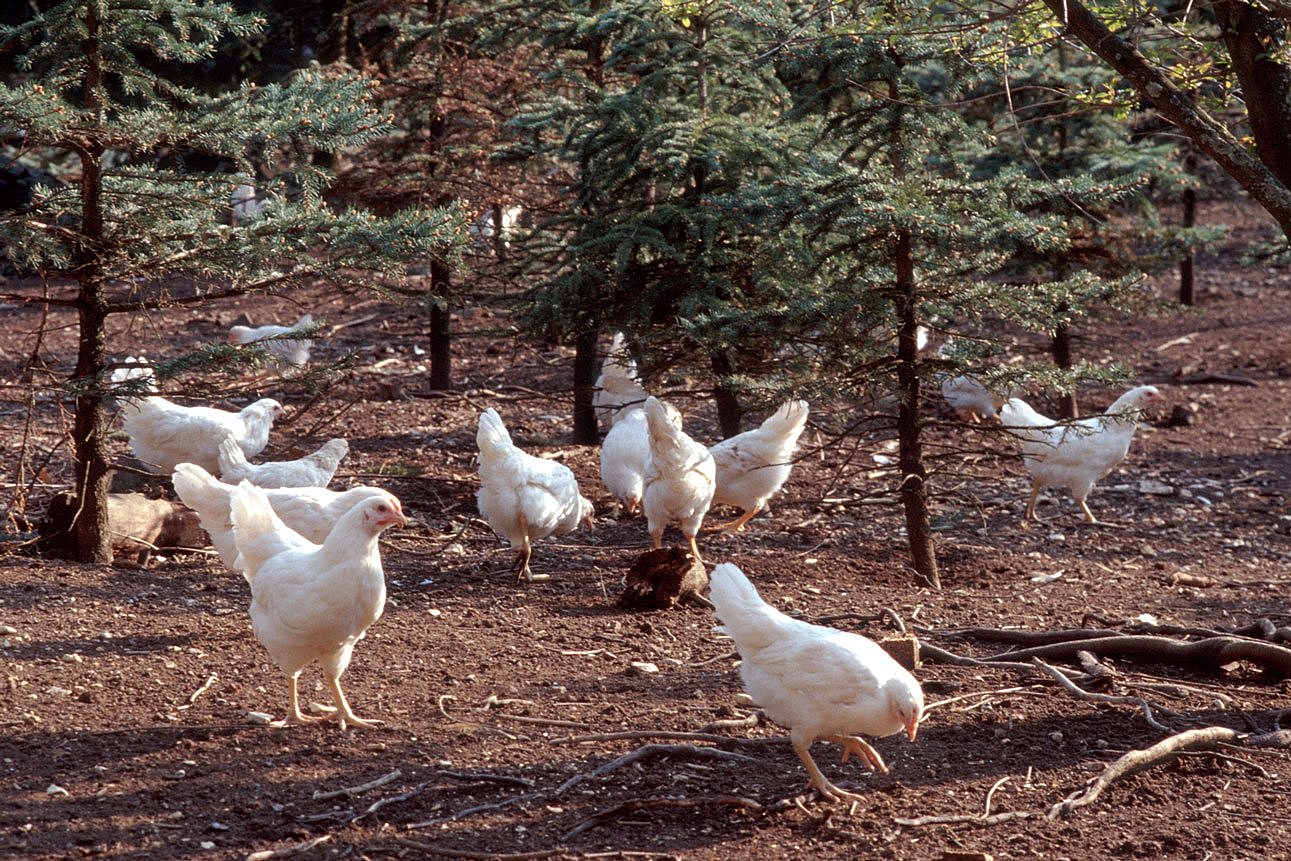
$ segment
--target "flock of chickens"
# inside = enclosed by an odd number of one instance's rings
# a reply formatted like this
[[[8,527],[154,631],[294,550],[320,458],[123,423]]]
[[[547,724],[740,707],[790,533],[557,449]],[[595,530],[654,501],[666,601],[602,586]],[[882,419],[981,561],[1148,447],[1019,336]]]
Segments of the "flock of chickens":
[[[355,715],[339,685],[355,644],[384,611],[385,583],[377,539],[386,528],[407,524],[398,498],[379,488],[326,489],[349,446],[338,438],[296,461],[255,464],[283,407],[271,398],[257,401],[239,412],[178,405],[158,395],[147,360],[130,358],[114,376],[114,382],[132,381],[120,407],[133,454],[171,474],[176,495],[197,513],[224,565],[244,576],[250,588],[253,633],[288,678],[290,711],[280,725],[327,719],[302,713],[296,688],[301,670],[317,660],[330,687],[340,727],[379,724]],[[887,770],[878,752],[856,734],[883,736],[904,730],[913,742],[923,711],[923,695],[915,677],[866,637],[792,619],[765,603],[739,567],[725,562],[712,570],[710,598],[725,632],[735,640],[745,688],[771,719],[789,728],[792,744],[810,775],[810,786],[828,799],[857,799],[825,778],[808,752],[814,740],[833,741],[872,770]],[[702,562],[697,539],[711,505],[736,506],[742,515],[717,529],[739,532],[786,482],[809,413],[806,401],[788,401],[758,427],[706,448],[684,432],[679,411],[645,391],[618,335],[597,383],[595,407],[609,428],[600,453],[601,480],[629,515],[641,509],[655,549],[670,524],[680,528],[696,561]],[[1041,488],[1067,487],[1089,523],[1095,520],[1085,500],[1094,484],[1124,460],[1143,406],[1161,396],[1153,386],[1139,386],[1122,395],[1104,415],[1059,425],[1017,398],[999,399],[968,377],[943,382],[943,394],[956,413],[972,420],[994,419],[1019,438],[1033,485],[1023,520],[1031,519]],[[548,579],[531,570],[533,542],[591,524],[595,512],[567,466],[519,450],[492,407],[478,416],[479,513],[516,551],[515,571],[525,581]],[[308,340],[291,337],[310,322],[307,317],[293,327],[240,328],[230,336],[244,343],[289,344],[282,361],[296,365],[308,360]]]

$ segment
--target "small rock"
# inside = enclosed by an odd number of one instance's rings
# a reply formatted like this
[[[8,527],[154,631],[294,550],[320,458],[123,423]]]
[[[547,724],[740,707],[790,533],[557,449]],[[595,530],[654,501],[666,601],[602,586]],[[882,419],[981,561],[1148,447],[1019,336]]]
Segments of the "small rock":
[[[5,636],[17,634],[19,630],[9,625],[0,625],[0,636]]]
[[[206,850],[212,850],[216,848],[216,844],[212,841],[201,841],[199,845],[201,849]]]
[[[44,693],[55,696],[68,696],[72,694],[71,690],[62,687],[52,686],[47,688]]]
[[[733,703],[738,706],[742,706],[746,707],[754,705],[754,701],[752,697],[746,693],[738,693],[733,698]]]
[[[229,826],[217,821],[212,821],[209,826],[209,829],[215,831],[225,831],[229,830]]]
[[[68,796],[70,795],[69,791],[57,784],[50,784],[46,790],[46,794],[52,796]]]
[[[1168,496],[1176,494],[1175,488],[1169,485],[1154,479],[1144,479],[1138,482],[1137,488],[1139,493],[1145,495]]]
[[[432,608],[428,611],[428,615],[434,618],[438,618],[442,615],[442,611],[436,608]]]
[[[61,656],[61,660],[65,663],[84,663],[84,657],[77,653],[69,653]]]
[[[638,674],[651,674],[660,672],[658,666],[652,662],[642,661],[634,661],[630,663],[630,670]]]
[[[1063,733],[1059,731],[1052,731],[1048,736],[1051,741],[1055,743],[1060,743],[1063,741],[1064,737]]]
[[[274,720],[273,715],[267,713],[251,711],[246,714],[246,722],[257,725],[268,725]]]

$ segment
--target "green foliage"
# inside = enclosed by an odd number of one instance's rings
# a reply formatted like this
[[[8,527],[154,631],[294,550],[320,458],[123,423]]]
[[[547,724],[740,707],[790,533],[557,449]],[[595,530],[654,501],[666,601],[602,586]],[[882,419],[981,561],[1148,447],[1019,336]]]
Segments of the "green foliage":
[[[0,31],[0,41],[20,54],[29,78],[0,85],[0,125],[23,130],[23,152],[58,164],[61,152],[98,163],[102,173],[95,202],[102,212],[101,236],[94,243],[93,262],[97,279],[130,284],[109,291],[114,311],[165,303],[176,283],[200,282],[197,290],[216,295],[258,289],[281,291],[305,277],[327,277],[342,283],[375,284],[400,277],[403,261],[451,253],[463,230],[459,212],[410,208],[384,219],[359,211],[335,211],[322,200],[331,176],[311,159],[313,152],[360,148],[389,129],[388,118],[370,98],[372,83],[352,74],[334,74],[317,67],[302,70],[283,83],[260,87],[248,83],[228,93],[208,95],[174,84],[152,69],[160,61],[189,63],[210,56],[222,38],[248,38],[263,22],[217,2],[168,3],[158,10],[127,3],[64,2],[26,24]],[[85,220],[81,209],[87,190],[72,186],[42,193],[27,213],[0,218],[0,239],[17,265],[49,271],[69,268],[85,241],[78,231]],[[265,187],[271,201],[264,215],[236,228],[227,223],[231,191],[256,173],[256,165],[273,165],[283,171]],[[92,58],[83,50],[93,8],[100,18],[94,34],[103,51]]]

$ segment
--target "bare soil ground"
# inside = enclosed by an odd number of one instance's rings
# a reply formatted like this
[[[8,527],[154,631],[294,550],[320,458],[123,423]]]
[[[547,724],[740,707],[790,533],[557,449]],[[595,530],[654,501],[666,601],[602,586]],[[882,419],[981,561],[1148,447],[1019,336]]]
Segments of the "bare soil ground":
[[[1112,786],[1096,805],[1050,821],[1043,814],[1123,753],[1164,739],[1134,704],[1079,701],[1044,675],[926,661],[917,672],[932,705],[915,744],[897,737],[875,741],[892,773],[872,776],[822,741],[814,752],[830,778],[866,796],[857,806],[798,800],[806,774],[775,725],[713,730],[694,738],[666,737],[753,713],[740,703],[735,657],[702,606],[638,614],[615,607],[623,573],[649,542],[642,520],[612,518],[593,449],[566,443],[568,350],[500,335],[504,314],[465,308],[459,316],[457,391],[435,394],[425,388],[420,309],[337,296],[320,287],[305,304],[331,324],[373,317],[336,333],[320,352],[360,351],[362,370],[313,404],[290,386],[266,386],[298,413],[275,431],[268,455],[289,454],[340,434],[353,445],[337,482],[381,484],[400,496],[414,523],[382,541],[390,604],[359,647],[344,681],[356,712],[388,722],[380,729],[340,732],[334,724],[277,730],[248,722],[248,712],[284,713],[286,682],[249,631],[247,585],[209,556],[183,553],[142,567],[85,567],[14,552],[0,557],[0,659],[6,676],[0,688],[0,857],[243,857],[298,846],[303,857],[419,857],[433,849],[460,857],[940,859],[980,851],[998,858],[1291,858],[1287,751],[1243,748],[1188,755]],[[1005,442],[952,430],[956,441],[982,450],[968,475],[942,477],[937,508],[943,590],[914,588],[896,507],[873,497],[893,480],[876,469],[874,444],[809,432],[802,461],[772,511],[740,535],[704,538],[707,561],[736,561],[783,610],[880,638],[891,631],[879,608],[891,608],[930,645],[981,658],[1008,646],[952,632],[974,627],[1040,630],[1158,624],[1220,631],[1264,619],[1288,625],[1291,546],[1291,272],[1241,266],[1231,245],[1202,260],[1198,312],[1099,325],[1085,354],[1119,358],[1165,394],[1121,469],[1100,484],[1090,503],[1109,526],[1085,527],[1067,496],[1051,494],[1040,527],[1018,528],[1028,482]],[[538,545],[534,565],[550,582],[520,585],[507,570],[512,556],[475,516],[474,419],[485,405],[498,407],[520,445],[568,463],[598,507],[597,529]],[[1145,697],[1172,731],[1211,725],[1268,732],[1289,703],[1288,684],[1241,660],[1221,667],[1110,659],[1119,676],[1098,692]],[[113,348],[163,357],[221,332],[243,310],[260,322],[297,316],[282,300],[247,299],[244,303],[121,324]],[[35,310],[9,308],[0,341],[0,374],[15,393],[38,320]],[[7,476],[23,433],[23,405],[6,404],[3,445]],[[66,367],[74,351],[73,330],[49,332],[40,354]],[[29,441],[40,452],[56,444],[60,423],[44,411]],[[687,423],[698,438],[715,439],[713,414],[696,402]],[[41,474],[41,493],[69,480],[61,449]],[[1252,228],[1246,211],[1213,205],[1211,218]],[[1195,408],[1193,425],[1165,426],[1173,404]],[[1253,384],[1183,382],[1208,373],[1242,375]],[[331,701],[312,670],[303,679],[308,700]],[[1084,392],[1086,410],[1106,406],[1116,391]],[[648,744],[671,745],[612,768],[611,762]]]

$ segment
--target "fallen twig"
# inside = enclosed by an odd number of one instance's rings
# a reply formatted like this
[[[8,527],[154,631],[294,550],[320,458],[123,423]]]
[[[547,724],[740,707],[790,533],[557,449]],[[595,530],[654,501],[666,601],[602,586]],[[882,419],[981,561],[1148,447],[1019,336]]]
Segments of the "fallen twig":
[[[761,722],[761,713],[756,711],[748,715],[737,718],[717,720],[698,728],[697,733],[711,733],[726,729],[746,729],[755,727]]]
[[[526,778],[508,775],[480,772],[466,772],[436,771],[436,776],[444,777],[456,780],[467,781],[494,782],[520,786],[524,788],[533,788],[534,782]]]
[[[218,679],[218,674],[212,671],[203,684],[197,688],[194,692],[189,695],[187,705],[178,706],[178,709],[185,709],[194,704],[198,698],[208,690]]]
[[[772,744],[789,744],[788,737],[760,738],[741,738],[704,732],[669,731],[663,730],[645,730],[643,731],[626,731],[565,737],[550,740],[550,743],[579,743],[620,740],[637,740],[651,738],[694,741],[705,741],[717,744],[730,744],[750,746],[758,746]]]
[[[402,773],[398,768],[389,773],[364,784],[330,791],[315,791],[312,796],[312,800],[324,800],[342,796],[353,797],[367,791],[387,784],[401,777]]]
[[[1037,815],[1035,811],[1023,811],[1002,812],[988,816],[981,816],[970,814],[948,815],[932,815],[913,818],[897,818],[892,821],[896,824],[905,827],[921,827],[930,825],[955,824],[996,825],[1015,820],[1028,818]]]
[[[983,818],[990,817],[991,804],[995,793],[999,789],[1007,782],[1011,779],[1011,776],[1007,775],[998,780],[991,788],[987,794],[984,805]]]
[[[485,803],[461,810],[451,815],[409,824],[403,827],[408,830],[415,830],[430,827],[444,823],[459,820],[476,813],[504,808],[523,801],[531,800],[538,797],[539,793],[534,792],[520,795],[498,802]],[[486,855],[485,857],[498,857],[491,855]]]
[[[1208,727],[1182,732],[1171,736],[1148,748],[1129,751],[1108,765],[1104,770],[1086,789],[1072,793],[1064,800],[1053,805],[1045,816],[1050,820],[1069,815],[1073,810],[1093,804],[1109,786],[1117,782],[1154,766],[1172,761],[1183,751],[1212,749],[1223,743],[1233,744],[1241,738],[1237,731],[1224,727]]]
[[[1120,696],[1088,692],[1080,688],[1055,667],[1045,663],[1037,658],[1033,660],[1035,665],[1057,680],[1066,690],[1079,699],[1087,701],[1135,705],[1141,708],[1146,722],[1155,729],[1168,733],[1174,731],[1156,719],[1152,705],[1144,698],[1132,696]],[[1175,717],[1179,714],[1160,705],[1154,707]]]
[[[567,855],[569,851],[564,847],[555,847],[551,849],[517,853],[501,853],[452,849],[403,837],[395,837],[393,841],[403,846],[449,858],[478,859],[482,861],[533,861]]]
[[[332,835],[324,835],[292,846],[271,850],[260,850],[247,855],[245,861],[267,861],[271,859],[288,857],[310,851],[332,839]]]
[[[762,804],[752,799],[739,796],[719,795],[718,796],[642,798],[625,801],[597,813],[583,820],[562,837],[562,841],[567,841],[607,820],[622,814],[644,809],[663,808],[691,808],[709,805],[721,805],[737,807],[759,813],[764,809]]]
[[[554,792],[553,796],[559,796],[576,786],[592,778],[603,776],[623,766],[655,756],[671,755],[755,762],[754,758],[745,755],[719,749],[685,745],[647,744],[604,764],[587,774],[577,774],[562,783]]]

